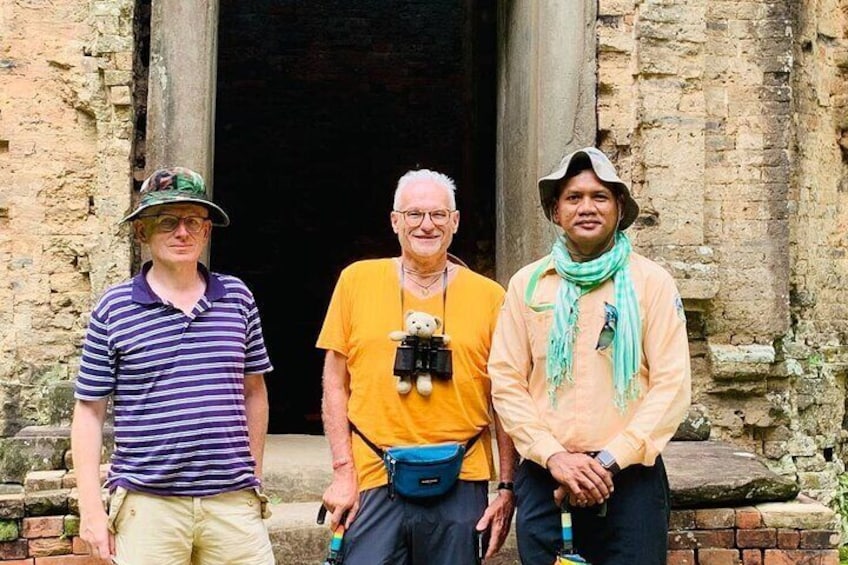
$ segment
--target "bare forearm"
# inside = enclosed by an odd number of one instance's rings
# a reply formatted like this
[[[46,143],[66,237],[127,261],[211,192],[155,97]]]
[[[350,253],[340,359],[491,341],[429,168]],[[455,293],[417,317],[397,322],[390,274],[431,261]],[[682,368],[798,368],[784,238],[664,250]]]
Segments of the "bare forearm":
[[[513,482],[515,470],[519,457],[512,440],[503,428],[496,413],[495,415],[495,428],[496,442],[498,447],[499,471],[499,477],[502,482]]]
[[[103,434],[102,429],[105,418],[106,406],[106,400],[95,402],[76,401],[71,429],[71,444],[74,468],[79,496],[79,502],[81,514],[88,514],[92,512],[105,512],[101,494],[100,466],[103,443]]]
[[[329,443],[335,468],[352,462],[352,450],[350,436],[350,428],[348,418],[348,405],[349,395],[347,387],[348,377],[345,357],[338,353],[329,351],[325,358],[323,380],[322,417],[325,434]]]
[[[245,375],[245,410],[248,430],[250,450],[256,464],[254,473],[260,481],[263,476],[263,468],[264,454],[269,418],[269,407],[267,389],[263,375]]]

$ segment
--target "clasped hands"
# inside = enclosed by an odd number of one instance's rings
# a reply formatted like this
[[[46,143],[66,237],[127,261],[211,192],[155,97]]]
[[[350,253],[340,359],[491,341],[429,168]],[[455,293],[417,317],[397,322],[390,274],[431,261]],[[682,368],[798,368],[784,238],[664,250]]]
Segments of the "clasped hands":
[[[576,507],[588,507],[602,504],[608,500],[614,489],[613,485],[612,474],[592,457],[584,453],[575,453],[564,451],[552,455],[547,462],[547,468],[559,485],[554,491],[553,495],[557,505],[561,505],[567,496],[569,506]]]

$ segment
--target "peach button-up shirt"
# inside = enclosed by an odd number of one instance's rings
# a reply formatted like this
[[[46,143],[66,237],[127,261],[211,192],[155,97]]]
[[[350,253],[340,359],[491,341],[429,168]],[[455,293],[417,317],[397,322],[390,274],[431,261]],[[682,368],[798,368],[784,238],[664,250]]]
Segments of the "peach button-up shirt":
[[[544,467],[551,456],[560,451],[584,452],[608,449],[622,468],[635,464],[652,465],[684,418],[691,402],[691,368],[684,310],[678,290],[671,275],[658,264],[634,252],[630,258],[630,267],[642,320],[642,360],[638,377],[639,395],[623,408],[616,406],[611,348],[597,349],[598,340],[605,321],[605,303],[615,304],[613,280],[608,280],[579,299],[579,315],[573,353],[573,382],[564,380],[556,391],[554,404],[550,401],[546,367],[549,331],[553,322],[553,306],[561,279],[548,256],[519,270],[510,280],[493,339],[488,368],[492,384],[493,404],[507,433],[511,436],[520,455]],[[531,296],[526,296],[535,272],[539,279]]]

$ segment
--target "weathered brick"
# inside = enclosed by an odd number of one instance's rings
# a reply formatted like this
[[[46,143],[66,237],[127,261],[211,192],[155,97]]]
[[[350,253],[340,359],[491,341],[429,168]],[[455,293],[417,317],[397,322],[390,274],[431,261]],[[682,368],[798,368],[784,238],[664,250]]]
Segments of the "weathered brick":
[[[742,552],[742,565],[763,565],[763,554],[761,550],[757,549],[743,549]]]
[[[835,514],[833,510],[815,501],[805,502],[799,497],[798,501],[775,503],[764,503],[757,505],[763,519],[764,526],[775,528],[800,529],[825,529],[832,523]]]
[[[58,537],[64,534],[64,516],[42,516],[38,517],[30,517],[22,519],[22,526],[21,535],[25,538],[37,538]]]
[[[59,555],[72,553],[72,544],[71,539],[55,537],[53,538],[39,538],[27,540],[29,556],[37,557]]]
[[[734,530],[730,529],[724,530],[700,530],[693,532],[698,548],[730,548],[735,547],[735,541]]]
[[[763,565],[839,565],[839,550],[790,550],[768,549],[764,553],[764,560]]]
[[[678,550],[693,549],[697,547],[698,543],[696,537],[692,531],[684,530],[679,531],[673,531],[668,533],[668,546],[670,550]]]
[[[62,490],[39,491],[34,493],[25,492],[25,502],[26,512],[28,516],[44,516],[60,514],[65,515],[68,511],[68,496],[70,491],[62,489]]]
[[[0,519],[19,519],[25,516],[24,493],[19,494],[10,494],[0,495]]]
[[[669,521],[669,530],[676,530],[695,529],[695,510],[672,510]]]
[[[88,545],[82,538],[78,536],[74,536],[72,539],[72,550],[74,554],[79,554],[84,555],[91,553]]]
[[[19,539],[14,541],[0,542],[0,560],[17,559],[21,559],[28,556],[28,544],[26,539]]]
[[[777,530],[770,528],[761,528],[752,530],[737,530],[736,535],[736,545],[740,548],[774,548],[777,544]]]
[[[741,563],[739,550],[734,549],[706,548],[699,549],[697,554],[698,560],[698,565],[738,565]]]
[[[101,565],[105,562],[88,555],[62,555],[58,556],[53,556],[39,557],[34,560],[34,565]],[[1,565],[6,565],[5,563]]]
[[[695,511],[695,519],[696,527],[700,529],[714,529],[733,528],[736,522],[736,516],[733,508],[717,508],[715,509],[699,509]]]
[[[667,553],[667,558],[666,565],[696,565],[694,550],[688,549],[686,550],[669,550]]]
[[[777,529],[777,547],[783,549],[796,549],[799,547],[800,539],[800,535],[799,531],[792,529]]]
[[[64,476],[62,480],[61,488],[66,489],[75,489],[77,485],[76,478],[75,474],[73,470],[69,470]]]
[[[800,532],[800,536],[799,547],[803,549],[825,549],[838,547],[840,540],[840,535],[837,531],[823,530],[805,530]]]
[[[741,507],[735,509],[736,519],[736,527],[742,529],[756,529],[762,527],[762,519],[759,510],[753,507]]]
[[[24,481],[24,487],[27,492],[31,492],[53,490],[57,490],[62,488],[62,480],[67,471],[63,470],[56,470],[54,471],[32,471],[27,474]]]

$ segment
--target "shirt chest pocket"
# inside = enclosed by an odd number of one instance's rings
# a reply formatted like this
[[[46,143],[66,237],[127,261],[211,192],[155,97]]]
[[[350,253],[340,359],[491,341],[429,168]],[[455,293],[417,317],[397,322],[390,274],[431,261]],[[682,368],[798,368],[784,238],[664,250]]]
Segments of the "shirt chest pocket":
[[[535,364],[540,364],[545,362],[548,353],[549,333],[553,319],[553,309],[541,311],[532,311],[525,313],[525,321],[533,360]]]
[[[593,350],[597,355],[609,356],[616,329],[618,317],[617,308],[601,300],[598,304],[581,305],[583,310],[576,331],[578,341],[575,345],[575,349],[587,353]],[[532,355],[535,365],[546,362],[554,313],[553,308],[540,311],[525,312],[525,319]]]

